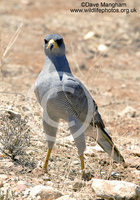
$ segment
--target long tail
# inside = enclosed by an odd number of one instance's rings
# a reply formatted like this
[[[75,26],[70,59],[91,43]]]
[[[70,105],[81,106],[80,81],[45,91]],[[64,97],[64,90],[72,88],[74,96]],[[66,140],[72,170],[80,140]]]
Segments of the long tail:
[[[117,162],[125,162],[123,157],[120,153],[118,149],[113,142],[111,138],[107,132],[107,131],[100,115],[97,109],[96,112],[94,115],[94,126],[92,122],[91,121],[91,125],[96,127],[97,129],[97,131],[93,133],[93,137],[97,142],[104,150],[106,152]]]
[[[124,162],[124,159],[120,153],[118,149],[114,144],[111,138],[108,134],[106,130],[103,128],[97,127],[97,136],[96,140],[99,145],[104,149],[104,151],[108,153],[110,157],[111,156],[116,162]]]

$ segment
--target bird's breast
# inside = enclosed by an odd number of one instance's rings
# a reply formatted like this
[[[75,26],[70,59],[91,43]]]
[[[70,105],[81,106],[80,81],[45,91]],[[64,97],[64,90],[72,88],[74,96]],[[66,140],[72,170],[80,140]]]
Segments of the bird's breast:
[[[63,91],[57,91],[57,92],[55,91],[54,93],[49,95],[46,100],[46,109],[49,115],[52,116],[63,119],[66,121],[68,120],[69,116],[75,115],[75,113],[73,109],[69,103]]]

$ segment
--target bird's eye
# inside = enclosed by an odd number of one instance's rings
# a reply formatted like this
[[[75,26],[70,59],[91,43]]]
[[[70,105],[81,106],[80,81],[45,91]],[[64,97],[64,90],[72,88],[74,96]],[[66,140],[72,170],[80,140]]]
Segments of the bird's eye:
[[[63,41],[63,39],[57,39],[56,41],[58,45],[61,45]]]
[[[44,41],[46,45],[48,42],[45,38]]]

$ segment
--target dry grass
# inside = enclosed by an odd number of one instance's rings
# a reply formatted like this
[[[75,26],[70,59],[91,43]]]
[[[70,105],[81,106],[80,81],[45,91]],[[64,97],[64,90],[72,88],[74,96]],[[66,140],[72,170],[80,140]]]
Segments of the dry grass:
[[[9,110],[8,112],[0,115],[1,126],[0,131],[0,143],[2,146],[0,149],[4,154],[10,157],[14,160],[15,160],[16,156],[23,155],[25,154],[25,151],[30,145],[29,129],[27,125],[26,126],[27,122],[25,119],[21,119],[21,115],[17,115],[13,112]]]
[[[15,32],[8,44],[6,48],[4,47],[2,39],[0,37],[0,68],[2,72],[2,68],[6,59],[7,59],[11,52],[14,45],[16,41],[19,36],[20,32],[21,32],[22,28],[23,25],[21,23],[20,25],[16,31]]]

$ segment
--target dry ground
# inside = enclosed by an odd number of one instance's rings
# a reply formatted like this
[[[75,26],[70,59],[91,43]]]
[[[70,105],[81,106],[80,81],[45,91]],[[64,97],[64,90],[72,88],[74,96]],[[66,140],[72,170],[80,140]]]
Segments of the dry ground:
[[[68,10],[71,8],[80,8],[81,1],[73,1],[67,2],[63,0],[59,1],[59,3],[55,0],[51,1],[23,0],[4,1],[0,0],[0,5],[0,41],[1,61],[0,88],[0,104],[1,114],[4,115],[3,109],[13,110],[20,113],[23,119],[25,116],[28,122],[27,126],[30,131],[31,143],[29,148],[27,148],[27,155],[22,157],[25,162],[20,163],[14,162],[8,157],[1,154],[0,161],[0,175],[8,175],[5,182],[1,181],[1,188],[11,185],[10,186],[17,196],[14,199],[27,199],[22,194],[19,188],[17,190],[16,185],[18,181],[24,181],[29,188],[39,184],[51,185],[56,188],[78,199],[92,199],[96,198],[89,184],[79,189],[75,192],[72,187],[75,180],[80,178],[80,165],[77,150],[71,138],[67,137],[69,135],[66,124],[62,121],[59,128],[56,144],[53,150],[49,167],[49,175],[43,174],[40,169],[44,160],[47,148],[43,132],[41,116],[41,109],[33,93],[33,85],[44,64],[43,39],[47,34],[54,33],[61,34],[64,38],[67,51],[67,55],[73,74],[82,80],[86,85],[99,107],[100,112],[106,125],[110,130],[113,140],[120,150],[128,164],[126,167],[112,162],[106,153],[95,150],[92,155],[87,152],[85,156],[86,170],[91,172],[95,178],[123,180],[140,184],[140,145],[140,68],[139,64],[140,56],[140,19],[138,13],[122,14],[72,13]],[[22,24],[19,35],[7,55],[3,55],[6,48],[11,39]],[[140,3],[138,0],[132,1],[126,0],[127,7],[140,9]],[[86,137],[87,143],[87,147],[95,146],[93,139]],[[105,51],[99,51],[98,47],[102,44],[108,49]],[[92,31],[92,36],[85,40],[85,35]],[[130,111],[123,112],[128,106],[132,107]],[[114,171],[119,175],[112,177],[111,175]],[[2,118],[0,123],[2,124]]]

